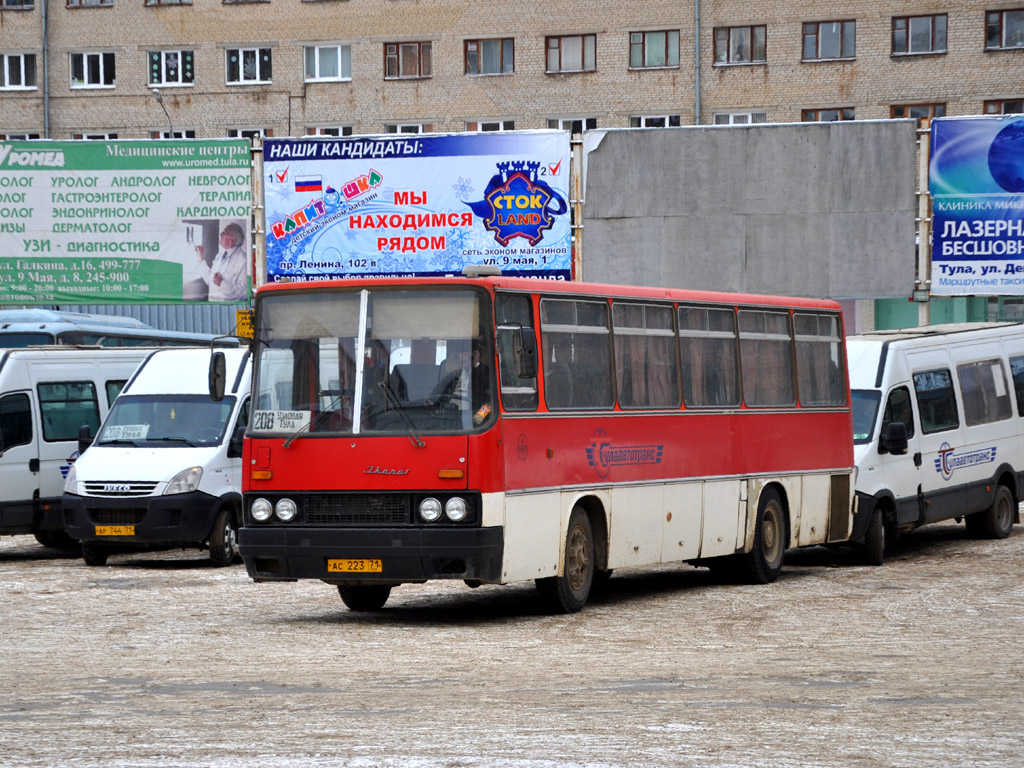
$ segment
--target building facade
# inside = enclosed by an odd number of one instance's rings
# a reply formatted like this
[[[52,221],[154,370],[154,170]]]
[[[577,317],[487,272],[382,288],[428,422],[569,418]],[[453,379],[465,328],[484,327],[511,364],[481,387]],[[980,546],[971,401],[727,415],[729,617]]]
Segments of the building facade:
[[[736,0],[619,2],[583,0],[555,4],[532,2],[502,4],[465,0],[0,0],[0,58],[0,135],[4,138],[106,138],[340,135],[400,132],[570,128],[609,128],[1008,113],[1024,111],[1024,2],[933,0],[774,0],[758,3]]]

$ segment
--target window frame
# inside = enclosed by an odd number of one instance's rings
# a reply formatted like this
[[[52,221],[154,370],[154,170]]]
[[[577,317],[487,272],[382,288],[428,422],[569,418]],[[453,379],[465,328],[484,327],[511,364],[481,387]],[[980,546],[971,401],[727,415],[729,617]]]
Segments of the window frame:
[[[116,88],[116,54],[112,51],[87,51],[83,52],[69,52],[70,78],[70,89],[75,90],[93,90],[112,89]],[[88,63],[92,57],[98,57],[100,83],[92,83],[88,81],[91,67]],[[82,81],[76,84],[75,77],[75,57],[80,57],[81,63],[79,68],[82,74]],[[108,66],[110,70],[110,78],[107,82],[107,72]]]
[[[1020,114],[1024,113],[1024,98],[1008,99],[986,100],[983,105],[983,113],[987,115],[993,114],[997,115],[1016,114]],[[1020,104],[1020,109],[1016,111],[1006,111],[1007,104]]]
[[[891,56],[896,57],[936,55],[947,54],[948,36],[948,13],[895,16],[891,18]],[[918,51],[912,50],[912,43],[913,37],[911,29],[913,20],[927,19],[931,20],[929,36],[930,46],[928,50]],[[936,47],[937,20],[942,18],[942,24],[943,48]],[[900,31],[898,25],[903,22],[903,50],[897,50],[897,35]]]
[[[465,124],[467,132],[503,132],[515,130],[515,120],[481,120],[479,121],[467,121]]]
[[[309,45],[303,46],[303,68],[304,82],[308,83],[327,82],[350,82],[352,78],[352,44],[337,44]],[[332,48],[336,50],[336,60],[338,75],[334,77],[326,77],[319,74],[321,61],[320,52]],[[311,76],[309,69],[309,51],[313,51],[313,61],[315,73]],[[347,49],[347,60],[342,50]],[[347,62],[347,76],[345,72]]]
[[[767,123],[767,113],[762,111],[753,111],[749,112],[725,112],[713,113],[713,125],[758,125]],[[723,117],[729,119],[723,123],[718,120]],[[739,117],[748,118],[748,119],[740,121],[735,120]],[[759,116],[762,119],[754,119]]]
[[[468,76],[498,76],[511,75],[515,73],[515,44],[513,36],[504,38],[479,38],[465,39],[463,48],[464,54],[464,74]],[[483,71],[483,44],[497,42],[499,46],[499,71]],[[470,46],[475,46],[476,67],[478,71],[471,71],[470,60]],[[508,67],[506,70],[506,45],[510,48]]]
[[[547,118],[547,128],[551,130],[559,130],[568,131],[574,135],[580,135],[583,131],[596,129],[598,124],[598,118],[594,115],[593,117],[573,118]],[[579,123],[580,131],[575,130],[575,123]]]
[[[387,42],[383,44],[384,66],[383,73],[385,81],[406,80],[427,79],[432,77],[432,41],[421,41]],[[402,47],[416,46],[416,74],[403,74],[402,69],[404,58],[402,52]],[[395,74],[389,74],[389,62],[393,58]],[[389,53],[389,47],[393,47],[394,51]]]
[[[545,36],[545,74],[555,75],[560,74],[579,74],[597,71],[596,33],[584,33],[575,35]],[[563,67],[564,53],[563,55],[564,41],[580,38],[580,53],[581,69],[568,69]],[[588,41],[591,42],[591,54],[593,59],[591,66],[587,66]],[[558,67],[552,70],[551,65],[553,51],[557,57]]]
[[[612,360],[613,386],[619,408],[623,410],[643,410],[678,409],[682,402],[681,388],[679,378],[679,346],[676,329],[676,311],[673,304],[623,299],[615,299],[611,306],[612,342],[613,349]],[[673,397],[663,402],[651,402],[653,389],[657,389],[656,382],[657,377],[647,376],[643,378],[646,401],[638,404],[636,394],[632,402],[623,402],[623,392],[627,389],[624,380],[627,373],[635,370],[636,361],[631,358],[639,352],[643,355],[645,365],[650,363],[655,339],[667,340],[666,349],[671,359],[665,368],[669,377],[665,391]],[[632,308],[634,316],[638,310],[643,319],[643,325],[627,325],[618,321],[628,319],[620,316]],[[652,327],[648,321],[652,312],[666,316],[669,322],[667,328]],[[638,341],[642,343],[631,343],[627,340]]]
[[[74,422],[66,436],[61,433],[51,434],[52,427],[47,417],[50,410],[47,406],[66,406],[56,411],[71,410],[66,407],[73,403],[87,405],[78,407],[85,413],[88,403],[92,405],[89,422],[93,434],[100,426],[99,396],[95,383],[90,380],[70,380],[68,381],[54,381],[38,382],[36,390],[36,394],[40,415],[40,436],[45,443],[64,442],[77,439],[80,425],[84,423],[81,417],[74,417]],[[80,387],[83,393],[91,393],[91,397],[70,398],[70,390],[62,396],[58,396],[56,387],[66,387]],[[44,388],[48,389],[44,396]]]
[[[856,19],[841,19],[835,20],[812,22],[803,22],[802,26],[801,49],[801,62],[807,62],[849,61],[856,59]],[[839,24],[839,56],[822,56],[822,38],[821,29],[823,25],[834,25]],[[853,34],[852,52],[845,54],[847,33],[847,25],[852,25]],[[813,37],[815,54],[811,57],[806,56],[808,39]],[[810,27],[814,27],[813,35],[808,32]]]
[[[855,107],[830,107],[824,108],[805,109],[801,110],[801,122],[839,122],[855,120]],[[836,112],[838,116],[833,120],[821,120],[821,112]],[[845,113],[849,113],[848,118]]]
[[[1007,9],[985,11],[985,51],[1014,50],[1024,50],[1024,8]],[[1007,14],[1020,14],[1019,29],[1015,29],[1014,32],[1021,42],[1011,45],[1006,45],[1007,29],[1006,18]],[[994,27],[998,40],[998,45],[990,45]],[[993,26],[993,17],[997,17],[999,21]]]
[[[385,125],[385,134],[404,134],[415,135],[433,132],[433,123],[390,123]],[[414,127],[417,130],[406,130]]]
[[[681,115],[662,114],[664,115],[635,115],[628,118],[629,124],[628,128],[651,129],[681,127]],[[666,125],[648,125],[648,121],[662,120]],[[640,123],[634,126],[634,122]]]
[[[713,38],[712,59],[714,67],[766,65],[767,61],[767,25],[749,25],[743,26],[715,27],[712,31]],[[749,42],[750,55],[749,59],[733,58],[734,43],[733,33],[747,32]],[[761,38],[760,43],[763,54],[761,58],[755,58],[755,52],[757,44],[758,29]],[[725,33],[725,40],[721,39],[722,33]],[[720,51],[725,55],[720,60]],[[719,47],[724,45],[724,50]]]
[[[680,52],[680,29],[665,29],[662,30],[632,31],[628,33],[628,69],[635,71],[667,69],[679,69],[681,57]],[[666,64],[650,64],[646,63],[648,52],[648,39],[649,35],[665,35],[663,51]],[[633,55],[637,45],[639,45],[640,64],[634,64]],[[671,54],[673,50],[672,40],[674,34],[674,42],[675,63],[671,62]],[[634,40],[635,35],[642,38],[638,41]]]
[[[946,108],[947,104],[944,102],[937,102],[935,103],[913,104],[894,104],[890,106],[890,117],[894,119],[909,118],[917,120],[919,126],[922,120],[929,122],[937,117],[944,117],[946,114]],[[910,113],[916,109],[920,110],[922,108],[928,108],[928,116],[918,115],[916,116]],[[897,110],[905,110],[907,114],[903,115],[898,115]]]
[[[233,47],[225,49],[225,86],[247,86],[271,84],[273,75],[272,58],[272,48]],[[256,79],[244,79],[245,65],[244,56],[247,52],[255,54]],[[238,79],[231,80],[232,66],[230,58],[233,51],[239,57],[236,65]],[[261,64],[260,58],[265,54],[267,58],[266,65]],[[268,77],[264,78],[264,68],[268,69]]]
[[[739,345],[740,389],[744,406],[748,408],[795,408],[798,403],[797,371],[795,361],[794,323],[792,315],[788,309],[776,307],[760,307],[752,305],[738,307],[736,316]],[[769,347],[772,343],[785,345],[784,354],[778,358],[788,360],[788,391],[783,391],[783,370],[780,366],[777,371],[779,375],[777,394],[789,394],[787,399],[767,399],[751,402],[753,395],[762,395],[761,388],[765,390],[765,395],[771,395],[770,387],[774,382],[768,382],[763,370],[756,369],[761,357],[773,354]],[[763,330],[744,330],[744,320],[755,315],[764,316]],[[768,328],[768,317],[785,317],[786,333],[776,332]],[[748,367],[748,361],[755,364]]]
[[[31,91],[38,90],[38,78],[37,55],[31,52],[0,54],[0,91]],[[20,75],[23,85],[10,85],[8,77],[10,70],[10,62],[14,59],[20,59]],[[27,79],[26,75],[28,71],[27,62],[31,57],[31,85],[24,84]]]
[[[260,128],[228,128],[227,135],[228,138],[239,138],[251,140],[254,138],[266,138],[273,137],[274,133],[272,128],[258,127]]]
[[[544,296],[539,301],[541,349],[544,390],[543,402],[548,411],[612,411],[617,403],[615,388],[614,357],[612,346],[611,314],[609,303],[606,299],[586,296],[558,295]],[[572,385],[567,388],[555,386],[549,389],[550,379],[555,376],[554,365],[549,359],[549,352],[556,355],[561,346],[552,351],[551,345],[555,335],[571,337],[570,348],[576,350],[576,336],[587,337],[604,336],[603,346],[599,341],[578,359],[594,360],[593,351],[603,349],[604,363],[607,388],[592,376],[577,377],[583,367],[578,360],[561,361]],[[545,320],[546,308],[553,303],[572,304],[574,323],[549,322]],[[600,306],[605,326],[581,322],[579,318],[581,304],[592,309]],[[591,394],[605,396],[604,400],[596,404],[580,404],[581,395],[574,385],[577,380],[584,381],[587,385],[584,389]],[[564,395],[568,391],[570,402],[552,404],[552,391]]]
[[[194,87],[195,65],[195,52],[191,49],[147,50],[148,68],[148,86],[152,87],[156,86],[172,88],[179,87]],[[178,72],[179,76],[177,82],[165,79],[167,69],[166,58],[167,54],[175,54],[179,57]],[[158,72],[161,80],[151,79]],[[154,64],[158,58],[159,66],[155,68]],[[190,79],[183,79],[187,73]]]
[[[13,434],[15,442],[9,443],[0,436],[5,452],[10,449],[19,446],[32,444],[34,431],[34,417],[30,395],[25,391],[7,393],[0,397],[0,415],[6,414],[24,414],[27,418],[27,439],[19,440],[20,436],[24,434],[25,423],[14,425],[12,420],[11,425],[20,427],[18,431],[11,430],[8,434]],[[17,401],[25,407],[11,410],[10,406]],[[5,411],[5,404],[8,409]]]
[[[77,8],[100,7],[113,7],[113,0],[66,0],[66,4],[65,7],[70,9]]]
[[[722,305],[679,303],[676,308],[677,342],[681,367],[680,387],[684,405],[688,409],[739,409],[743,401],[737,312],[731,307]],[[703,313],[702,328],[695,328],[689,323],[683,324],[683,315],[690,312]],[[712,365],[702,365],[699,371],[693,364],[698,345],[701,359],[709,353],[713,356]],[[729,331],[717,326],[712,330],[711,315],[721,318],[729,317],[731,324]],[[720,398],[709,398],[708,373],[717,379],[715,390],[724,396]],[[720,352],[731,347],[731,366],[724,365]],[[697,374],[700,378],[701,397],[696,396]]]
[[[1011,389],[1007,385],[1006,371],[1001,358],[999,356],[956,364],[956,374],[963,406],[964,425],[968,427],[981,426],[1008,420],[1013,416]]]
[[[34,0],[0,0],[0,11],[10,10],[13,11],[24,11],[35,10]]]
[[[948,367],[912,371],[911,378],[922,434],[934,434],[959,429],[960,425],[960,415],[955,390],[953,371]],[[951,398],[943,398],[947,403],[951,401],[955,420],[938,426],[928,427],[925,422],[925,415],[926,409],[922,406],[921,395],[921,390],[918,385],[919,378],[944,372],[948,379],[948,387],[941,387],[942,391],[947,391]],[[937,387],[926,391],[940,391]]]
[[[310,136],[324,136],[343,137],[353,135],[354,130],[352,125],[337,125],[333,126],[306,126],[305,135]]]

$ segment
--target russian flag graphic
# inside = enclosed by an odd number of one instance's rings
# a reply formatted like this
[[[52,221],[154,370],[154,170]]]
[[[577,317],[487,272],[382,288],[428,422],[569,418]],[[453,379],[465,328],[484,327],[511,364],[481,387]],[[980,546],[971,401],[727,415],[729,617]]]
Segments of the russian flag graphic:
[[[295,176],[295,192],[317,192],[322,191],[322,177],[318,175],[313,176]]]

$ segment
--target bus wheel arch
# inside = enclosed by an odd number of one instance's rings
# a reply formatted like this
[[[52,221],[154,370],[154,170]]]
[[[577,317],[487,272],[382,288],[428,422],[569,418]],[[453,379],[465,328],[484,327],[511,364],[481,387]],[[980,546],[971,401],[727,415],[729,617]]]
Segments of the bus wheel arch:
[[[781,570],[785,552],[790,545],[790,526],[788,496],[783,486],[775,482],[768,482],[762,487],[758,495],[757,508],[754,523],[752,547],[747,551],[736,556],[739,571],[748,582],[756,584],[765,584],[775,581]]]
[[[536,580],[536,585],[542,601],[547,609],[554,613],[576,613],[585,605],[592,588],[596,571],[596,540],[591,521],[591,515],[587,512],[585,504],[577,502],[570,513],[557,575]]]

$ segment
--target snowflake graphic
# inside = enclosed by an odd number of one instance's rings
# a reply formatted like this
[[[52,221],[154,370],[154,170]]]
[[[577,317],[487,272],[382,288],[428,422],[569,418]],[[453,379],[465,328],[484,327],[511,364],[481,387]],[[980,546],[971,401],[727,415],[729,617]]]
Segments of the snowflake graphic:
[[[459,177],[456,183],[452,184],[452,188],[459,200],[463,200],[470,199],[474,191],[474,186],[471,180],[461,177]]]

